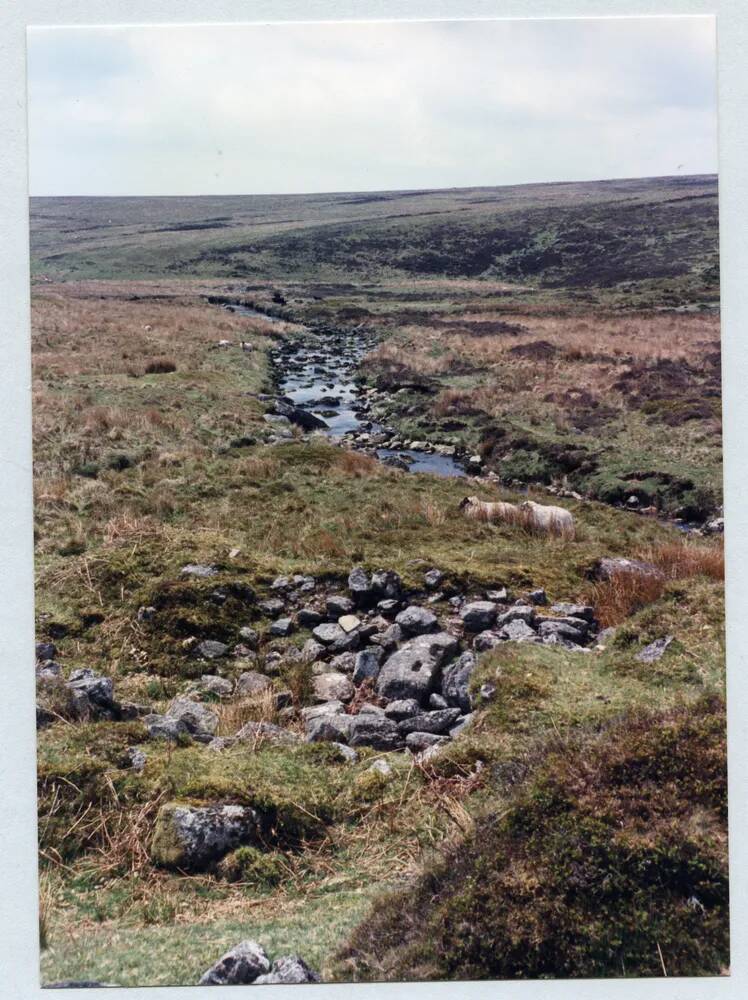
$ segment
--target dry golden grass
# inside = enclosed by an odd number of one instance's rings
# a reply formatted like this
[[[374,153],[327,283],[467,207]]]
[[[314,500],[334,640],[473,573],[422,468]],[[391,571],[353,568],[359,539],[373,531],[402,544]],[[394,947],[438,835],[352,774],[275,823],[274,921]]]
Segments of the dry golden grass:
[[[373,457],[360,452],[341,450],[339,456],[336,457],[335,468],[344,474],[356,478],[363,478],[380,474],[382,470],[380,463]]]
[[[644,550],[641,554],[644,559],[655,564],[668,579],[683,579],[698,576],[706,576],[716,580],[724,580],[724,547],[722,541],[718,539],[711,543],[695,542],[687,538],[671,542],[662,543]]]
[[[270,688],[255,695],[236,699],[216,705],[219,721],[217,733],[221,736],[234,736],[246,722],[264,722],[277,723],[278,717],[274,694]]]

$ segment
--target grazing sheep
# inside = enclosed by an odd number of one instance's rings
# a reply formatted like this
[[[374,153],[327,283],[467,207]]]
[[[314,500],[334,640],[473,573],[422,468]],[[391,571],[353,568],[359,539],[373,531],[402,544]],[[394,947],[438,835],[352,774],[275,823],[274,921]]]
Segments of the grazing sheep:
[[[489,522],[499,522],[516,523],[521,519],[519,509],[516,505],[500,501],[496,502],[481,501],[478,497],[470,496],[463,499],[459,506],[465,515],[474,519]]]
[[[538,532],[552,534],[571,539],[575,537],[575,531],[573,518],[570,512],[563,507],[542,505],[528,499],[519,505],[519,509],[526,519],[526,523],[529,528]]]
[[[247,352],[253,350],[253,345],[249,342],[241,340],[240,343],[241,350]]]

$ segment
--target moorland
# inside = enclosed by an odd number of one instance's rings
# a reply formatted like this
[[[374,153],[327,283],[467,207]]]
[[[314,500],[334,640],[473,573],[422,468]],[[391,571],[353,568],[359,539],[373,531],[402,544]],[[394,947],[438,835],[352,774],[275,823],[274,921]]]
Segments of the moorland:
[[[31,199],[32,311],[42,974],[45,983],[82,979],[134,985],[195,983],[229,948],[253,939],[274,959],[293,953],[325,980],[718,974],[729,966],[726,814],[719,303],[716,178],[679,177],[586,184],[270,197]],[[574,538],[464,516],[464,496],[562,506],[574,516]]]

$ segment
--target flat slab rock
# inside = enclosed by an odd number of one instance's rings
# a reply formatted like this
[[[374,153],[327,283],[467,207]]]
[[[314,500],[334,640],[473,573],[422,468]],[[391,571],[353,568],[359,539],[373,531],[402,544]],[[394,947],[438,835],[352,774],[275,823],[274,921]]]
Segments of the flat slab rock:
[[[422,703],[435,686],[441,666],[450,660],[458,650],[458,640],[449,633],[441,632],[415,637],[407,642],[384,662],[377,681],[377,694],[392,700],[415,699]]]

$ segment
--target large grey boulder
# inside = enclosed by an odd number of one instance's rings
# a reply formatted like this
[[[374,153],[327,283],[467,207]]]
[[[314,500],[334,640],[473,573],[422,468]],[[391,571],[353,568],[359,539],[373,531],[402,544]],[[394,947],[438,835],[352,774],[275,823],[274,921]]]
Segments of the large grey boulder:
[[[621,557],[605,557],[596,561],[588,576],[596,580],[609,580],[620,574],[627,574],[664,579],[664,573],[654,564],[641,560],[629,559]]]
[[[371,646],[362,650],[356,654],[352,677],[354,684],[360,684],[366,680],[370,680],[374,681],[378,677],[382,660],[384,656],[384,651],[381,647],[375,646]]]
[[[437,685],[438,676],[442,666],[452,658],[458,649],[458,640],[449,633],[441,632],[416,637],[407,642],[387,659],[381,668],[376,687],[379,695],[392,700],[413,698],[422,703]]]
[[[151,848],[152,861],[163,867],[193,871],[202,870],[241,844],[257,842],[261,834],[260,817],[253,808],[230,804],[198,807],[176,803],[169,803],[161,807],[157,816]]]
[[[465,604],[460,611],[460,616],[466,630],[473,632],[480,632],[492,628],[496,621],[498,606],[492,601],[476,601]]]
[[[343,674],[332,672],[327,672],[314,677],[312,683],[313,693],[316,700],[322,702],[337,700],[345,703],[351,701],[355,693],[355,689],[350,679]]]
[[[476,659],[473,653],[465,652],[457,659],[444,668],[442,679],[441,691],[448,704],[457,708],[464,712],[470,712],[472,704],[469,692],[469,684],[471,676],[476,664]]]
[[[398,724],[384,716],[366,713],[355,716],[350,716],[348,742],[352,747],[369,746],[378,750],[392,750],[402,748],[404,740],[398,729]]]
[[[254,985],[273,984],[292,984],[315,983],[321,982],[321,976],[308,966],[306,962],[298,955],[281,956],[275,960],[270,972],[257,977],[254,981]]]
[[[268,973],[271,968],[269,959],[265,951],[256,941],[246,940],[241,942],[225,954],[212,966],[205,972],[199,981],[199,985],[215,985],[220,986],[253,984],[259,977]]]
[[[400,733],[406,735],[412,732],[425,732],[442,735],[447,733],[456,723],[461,713],[459,708],[449,708],[417,714],[398,723]]]
[[[167,717],[181,720],[192,734],[206,733],[210,735],[216,735],[219,719],[218,714],[206,705],[185,696],[177,696],[169,706],[166,712]]]
[[[396,615],[395,621],[406,635],[415,636],[435,631],[439,625],[436,615],[428,609],[415,605],[411,605]]]

